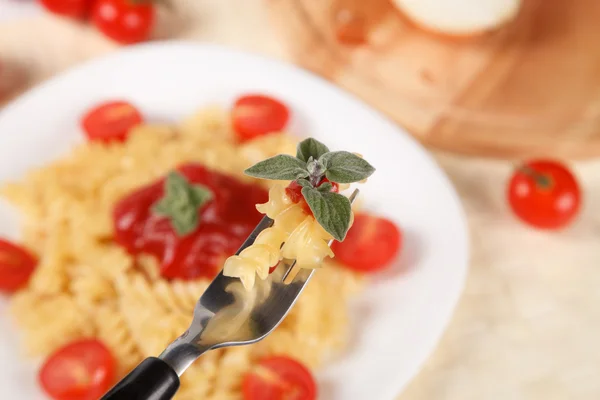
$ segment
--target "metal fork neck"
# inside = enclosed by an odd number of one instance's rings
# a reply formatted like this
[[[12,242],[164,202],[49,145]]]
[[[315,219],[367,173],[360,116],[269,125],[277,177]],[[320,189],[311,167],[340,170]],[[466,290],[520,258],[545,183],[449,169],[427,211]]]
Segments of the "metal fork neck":
[[[182,341],[178,339],[167,347],[159,357],[164,361],[176,372],[178,376],[181,376],[194,361],[201,355],[209,349],[200,347],[194,344]]]

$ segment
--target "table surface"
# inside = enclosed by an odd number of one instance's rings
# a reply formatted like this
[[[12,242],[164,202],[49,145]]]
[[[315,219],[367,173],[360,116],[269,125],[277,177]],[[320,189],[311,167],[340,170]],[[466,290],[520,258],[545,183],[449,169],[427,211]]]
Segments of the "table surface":
[[[453,319],[437,348],[420,373],[400,396],[399,400],[430,400],[511,399],[575,400],[600,399],[600,265],[600,161],[581,162],[573,165],[584,191],[584,206],[579,220],[568,230],[560,233],[544,233],[527,228],[513,218],[505,201],[505,185],[513,164],[508,162],[459,157],[435,152],[436,157],[455,185],[466,209],[472,236],[472,262],[467,284]],[[271,27],[261,0],[174,0],[174,12],[161,12],[156,34],[157,38],[180,38],[218,43],[283,59],[289,58]],[[117,46],[84,25],[47,15],[34,15],[0,23],[0,57],[16,65],[27,65],[29,83],[35,84],[84,60],[115,50]]]

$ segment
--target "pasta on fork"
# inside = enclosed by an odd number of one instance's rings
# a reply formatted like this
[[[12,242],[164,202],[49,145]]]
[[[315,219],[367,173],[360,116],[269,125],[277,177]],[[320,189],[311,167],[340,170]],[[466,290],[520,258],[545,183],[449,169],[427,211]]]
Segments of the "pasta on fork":
[[[332,240],[343,241],[353,221],[353,214],[349,199],[339,193],[340,186],[356,182],[364,182],[375,170],[368,162],[358,155],[344,151],[330,151],[324,144],[310,137],[298,144],[296,157],[288,155],[278,155],[262,161],[247,169],[244,173],[256,178],[276,180],[292,180],[289,185],[276,184],[270,188],[268,202],[257,205],[257,209],[274,221],[273,226],[260,233],[253,245],[226,260],[223,271],[226,276],[239,277],[247,290],[253,287],[256,276],[264,280],[281,259],[296,260],[295,268],[319,268],[325,258],[335,256],[329,245]]]

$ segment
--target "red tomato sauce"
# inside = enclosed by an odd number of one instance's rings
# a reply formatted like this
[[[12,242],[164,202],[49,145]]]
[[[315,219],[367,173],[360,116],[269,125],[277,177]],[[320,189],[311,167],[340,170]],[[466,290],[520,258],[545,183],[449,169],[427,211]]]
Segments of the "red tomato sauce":
[[[209,188],[214,194],[214,198],[202,206],[199,213],[200,223],[193,232],[183,237],[178,236],[167,218],[153,213],[152,207],[164,194],[164,178],[137,190],[118,202],[113,211],[113,218],[116,241],[134,255],[144,253],[154,255],[160,262],[161,276],[171,279],[176,278],[189,280],[202,277],[213,278],[220,270],[226,258],[234,254],[262,217],[254,205],[268,201],[268,191],[257,185],[244,183],[230,176],[210,170],[199,164],[187,164],[178,168],[179,172],[185,176],[191,184],[200,184]]]

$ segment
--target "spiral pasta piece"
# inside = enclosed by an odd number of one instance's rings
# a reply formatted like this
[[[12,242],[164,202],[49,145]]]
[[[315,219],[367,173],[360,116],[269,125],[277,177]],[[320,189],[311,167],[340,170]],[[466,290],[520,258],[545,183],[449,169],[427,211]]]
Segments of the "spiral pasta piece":
[[[314,269],[320,267],[325,257],[333,257],[333,253],[328,244],[328,240],[332,238],[320,225],[312,216],[306,216],[303,221],[292,233],[281,249],[282,254],[284,258],[292,259],[296,259],[296,266],[300,268],[309,268]]]
[[[104,303],[110,301],[115,298],[116,294],[112,282],[102,276],[90,273],[85,266],[81,266],[85,273],[73,276],[71,278],[69,282],[69,289],[73,295],[75,302],[83,309],[90,311],[98,304]]]
[[[241,346],[230,349],[220,360],[219,366],[221,370],[228,372],[226,373],[221,373],[216,375],[216,385],[230,394],[232,399],[240,398],[235,395],[240,391],[245,373],[249,371],[251,367],[250,348],[247,346]]]
[[[46,355],[70,341],[94,334],[95,328],[88,314],[84,313],[70,295],[63,293],[52,296],[27,289],[15,296],[11,308],[11,312],[17,325],[24,331],[23,338],[27,354],[33,356]]]
[[[269,218],[274,219],[276,216],[289,207],[295,205],[287,195],[286,195],[284,186],[278,184],[272,186],[269,191],[269,198],[267,202],[263,204],[256,205],[257,210],[263,214],[267,215]]]
[[[261,279],[266,279],[269,273],[269,268],[275,265],[283,258],[296,260],[295,268],[319,268],[326,257],[333,257],[334,255],[328,244],[333,237],[323,229],[313,216],[308,214],[300,203],[295,203],[287,196],[284,185],[278,184],[272,186],[269,192],[269,198],[267,202],[256,206],[259,211],[275,221],[273,226],[261,232],[253,245],[243,250],[239,255],[230,257],[226,260],[223,273],[227,276],[240,278],[245,288],[248,289],[253,288],[257,274]]]
[[[269,273],[269,269],[281,260],[281,246],[295,227],[295,222],[306,216],[300,206],[292,202],[286,194],[283,185],[274,185],[269,192],[269,198],[266,203],[257,205],[257,209],[274,220],[274,226],[266,229],[258,235],[253,245],[245,249],[238,255],[230,257],[225,262],[223,273],[227,276],[240,278],[246,289],[251,289],[254,285],[257,273],[261,279],[266,279]]]
[[[118,363],[118,375],[121,376],[125,374],[142,361],[143,356],[140,350],[131,337],[131,333],[122,315],[114,306],[102,305],[94,310],[98,332],[97,337],[103,341],[117,357]]]

